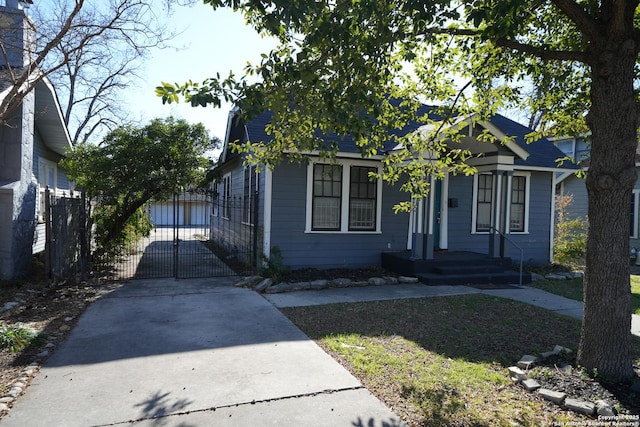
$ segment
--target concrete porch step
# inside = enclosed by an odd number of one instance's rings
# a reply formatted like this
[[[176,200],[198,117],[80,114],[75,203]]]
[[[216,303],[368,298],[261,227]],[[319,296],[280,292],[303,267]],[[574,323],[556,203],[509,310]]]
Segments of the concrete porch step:
[[[492,274],[505,272],[506,268],[504,265],[498,265],[491,263],[471,263],[462,265],[458,264],[454,265],[440,265],[432,267],[430,273],[446,275],[475,274]]]

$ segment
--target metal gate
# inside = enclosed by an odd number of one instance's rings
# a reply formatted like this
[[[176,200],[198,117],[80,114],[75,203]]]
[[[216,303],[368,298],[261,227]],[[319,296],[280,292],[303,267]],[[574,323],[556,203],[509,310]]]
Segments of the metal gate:
[[[117,276],[122,279],[133,278],[195,278],[228,276],[249,274],[252,270],[251,263],[237,263],[238,255],[230,253],[216,242],[220,237],[216,232],[212,239],[212,219],[215,223],[214,214],[218,211],[217,200],[213,198],[210,192],[200,191],[186,191],[168,200],[154,201],[148,206],[147,212],[154,227],[149,236],[134,242],[126,251],[126,256],[116,268]],[[251,242],[254,233],[248,233],[244,238]]]

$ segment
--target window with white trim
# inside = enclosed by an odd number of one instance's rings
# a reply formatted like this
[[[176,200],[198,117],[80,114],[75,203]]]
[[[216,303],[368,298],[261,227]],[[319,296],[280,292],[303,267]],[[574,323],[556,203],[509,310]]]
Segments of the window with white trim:
[[[475,232],[488,232],[492,222],[492,212],[493,184],[493,175],[484,174],[477,176],[477,181],[476,192],[477,196],[476,201]]]
[[[43,222],[45,213],[45,190],[48,186],[53,195],[55,195],[57,187],[57,163],[45,159],[39,156],[38,161],[38,179],[37,179],[39,187],[39,204],[38,220]]]
[[[342,165],[318,164],[313,164],[313,188],[312,215],[312,230],[317,231],[339,231],[341,227],[342,176]]]
[[[253,225],[253,218],[252,211],[254,196],[256,194],[258,187],[258,175],[255,166],[249,166],[244,169],[243,199],[243,216],[242,221],[243,223]]]
[[[525,227],[526,193],[526,178],[523,176],[512,176],[511,193],[510,216],[510,232],[525,232]]]
[[[219,214],[219,204],[220,200],[219,187],[218,182],[214,182],[212,186],[212,216],[217,217]]]
[[[494,210],[493,204],[494,186],[496,182],[495,175],[491,174],[479,174],[474,177],[473,212],[472,216],[473,220],[472,232],[477,233],[488,233],[493,222],[494,222],[492,217]],[[508,220],[510,233],[528,233],[529,189],[530,175],[526,173],[514,174],[511,178],[511,191],[509,195]]]
[[[231,175],[223,176],[223,188],[222,211],[222,218],[226,219],[230,219],[231,215],[231,205],[232,201],[231,186]]]
[[[377,165],[371,167],[371,163],[353,160],[341,160],[336,164],[314,163],[309,165],[308,174],[307,219],[306,232],[316,232],[363,233],[380,231],[381,191],[380,179],[373,175],[379,172]]]
[[[349,206],[349,231],[375,231],[376,227],[377,187],[377,182],[372,180],[370,176],[378,171],[375,167],[356,166],[351,166],[350,177]]]

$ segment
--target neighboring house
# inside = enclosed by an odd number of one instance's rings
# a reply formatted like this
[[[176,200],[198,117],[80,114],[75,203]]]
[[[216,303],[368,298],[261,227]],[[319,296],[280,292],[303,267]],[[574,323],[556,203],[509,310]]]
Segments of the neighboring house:
[[[572,196],[572,203],[567,209],[568,218],[581,218],[586,219],[588,211],[588,200],[586,187],[584,177],[569,171],[557,175],[556,180],[556,190],[558,195],[568,195]],[[566,156],[573,158],[584,172],[588,173],[588,168],[590,156],[590,145],[589,136],[579,136],[577,137],[563,137],[552,140],[554,144],[563,151]],[[630,246],[636,248],[640,248],[639,210],[640,208],[640,180],[637,180],[632,193],[629,216],[630,218]],[[640,176],[640,145],[636,152],[635,167]]]
[[[46,185],[56,194],[70,191],[70,182],[58,164],[67,150],[71,148],[71,142],[54,89],[46,77],[24,99],[5,126],[0,126],[0,230],[0,278],[6,279],[26,277],[30,272],[32,254],[44,249],[44,228],[42,224],[44,203],[44,192]],[[18,1],[8,1],[6,7],[0,6],[0,24],[4,45],[15,50],[6,52],[9,63],[0,62],[0,101],[4,98],[11,85],[8,69],[17,73],[29,62],[29,44],[33,37],[33,24]]]
[[[371,181],[367,174],[381,171],[383,157],[397,147],[389,146],[372,158],[362,159],[351,139],[340,140],[336,164],[309,153],[307,164],[283,162],[272,170],[264,169],[259,173],[252,167],[244,165],[242,157],[227,148],[232,141],[269,141],[265,128],[271,115],[265,113],[243,124],[233,110],[229,116],[223,151],[218,167],[221,177],[214,190],[220,202],[212,217],[212,239],[216,238],[218,228],[257,227],[258,248],[267,259],[275,247],[284,265],[293,268],[350,268],[382,265],[393,269],[396,262],[383,259],[382,254],[395,254],[412,262],[436,260],[444,254],[480,254],[485,257],[508,260],[510,266],[510,245],[495,229],[522,248],[525,262],[533,264],[549,263],[552,251],[553,205],[555,195],[554,176],[561,170],[554,161],[563,155],[554,145],[544,138],[529,144],[524,143],[530,129],[497,114],[490,122],[478,121],[461,144],[476,154],[484,153],[471,161],[479,172],[472,176],[446,176],[441,180],[431,179],[432,189],[428,198],[418,204],[414,213],[394,213],[393,206],[409,197],[398,187],[379,180]],[[515,142],[503,144],[481,142],[475,137],[486,129],[502,141],[508,136],[515,136]],[[259,193],[257,221],[248,214],[255,190]],[[234,200],[243,205],[242,214],[235,214],[230,208]],[[404,265],[398,268],[400,273],[416,274],[418,269]],[[402,132],[420,131],[417,124]],[[237,245],[241,242],[226,241],[226,245]]]
[[[184,227],[207,227],[210,225],[211,203],[210,195],[197,192],[186,191],[171,199],[164,201],[153,201],[149,207],[149,215],[153,224],[157,227],[171,227],[175,226]]]

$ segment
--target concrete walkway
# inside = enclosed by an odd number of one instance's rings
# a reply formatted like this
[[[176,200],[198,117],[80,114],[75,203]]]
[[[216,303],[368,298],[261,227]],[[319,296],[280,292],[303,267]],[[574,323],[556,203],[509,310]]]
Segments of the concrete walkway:
[[[263,296],[247,289],[231,287],[235,279],[165,280],[133,281],[92,304],[79,320],[78,324],[41,370],[7,416],[0,421],[0,427],[57,426],[228,426],[270,425],[285,426],[404,426],[403,422],[360,384],[358,380],[324,352],[275,308],[349,302],[475,294],[483,294],[513,299],[577,318],[582,317],[582,303],[532,288],[483,290],[462,286],[431,287],[418,284],[305,291]],[[633,333],[640,336],[640,317],[633,316]]]
[[[0,424],[4,427],[46,426],[53,427],[134,425],[150,426],[402,426],[401,420],[371,394],[347,371],[323,351],[259,294],[249,290],[231,287],[232,279],[134,281],[95,302],[88,308],[66,340],[58,348]]]
[[[524,286],[520,288],[508,289],[482,290],[464,286],[426,286],[419,284],[405,284],[374,287],[340,288],[312,291],[305,291],[265,295],[265,297],[277,307],[289,307],[326,304],[342,302],[357,302],[383,300],[476,294],[482,294],[515,300],[543,308],[564,315],[581,319],[583,314],[583,306],[582,302],[563,297],[535,288]],[[631,332],[635,335],[640,336],[640,316],[632,315],[632,323]]]

